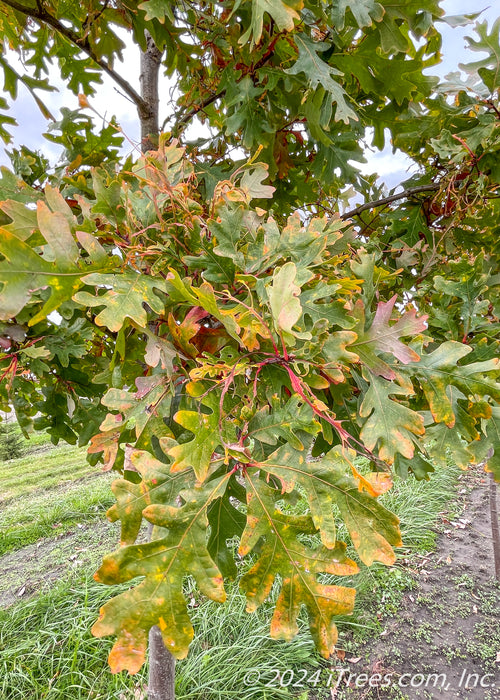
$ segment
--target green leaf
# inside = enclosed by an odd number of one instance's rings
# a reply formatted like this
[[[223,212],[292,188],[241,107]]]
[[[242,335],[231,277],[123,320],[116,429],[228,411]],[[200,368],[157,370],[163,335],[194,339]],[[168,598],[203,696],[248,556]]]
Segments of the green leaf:
[[[74,323],[70,325],[63,321],[61,323],[57,333],[51,335],[47,335],[44,340],[44,345],[49,349],[52,356],[57,357],[63,367],[69,367],[71,358],[82,358],[88,351],[88,344],[92,339],[94,334],[91,325],[82,318],[77,318]]]
[[[267,292],[271,309],[272,316],[276,330],[282,333],[286,343],[295,346],[296,338],[305,338],[310,337],[310,333],[300,333],[292,329],[302,315],[302,309],[299,298],[301,289],[295,282],[297,275],[297,269],[294,263],[290,262],[274,270],[272,283],[268,288]]]
[[[251,24],[239,40],[240,45],[246,44],[251,36],[250,48],[259,43],[262,37],[264,14],[268,13],[276,23],[280,31],[292,31],[294,28],[294,21],[300,19],[299,14],[295,11],[303,7],[303,0],[294,0],[287,2],[280,0],[250,0],[252,7],[252,11]]]
[[[75,264],[79,257],[79,251],[71,231],[67,218],[60,212],[51,212],[47,205],[42,201],[37,202],[37,218],[40,231],[44,238],[50,246],[50,256],[56,259],[61,271],[64,272],[73,270]]]
[[[208,509],[208,519],[210,527],[210,535],[207,546],[210,555],[225,578],[236,579],[237,571],[233,553],[227,542],[241,536],[246,523],[246,515],[232,504],[236,499],[245,502],[246,490],[238,483],[233,475],[228,483],[225,493],[211,503]]]
[[[412,472],[417,480],[429,480],[431,475],[435,470],[432,464],[420,454],[416,454],[410,459],[405,458],[400,454],[396,454],[394,466],[395,471],[401,478],[406,479],[410,471]]]
[[[2,226],[3,230],[8,231],[21,240],[26,241],[34,232],[37,227],[37,215],[36,211],[27,207],[23,203],[13,200],[8,200],[0,203],[0,209],[12,219],[12,223]]]
[[[308,316],[311,320],[313,324],[325,319],[330,326],[339,326],[345,329],[351,328],[356,323],[345,307],[345,303],[335,298],[336,292],[340,289],[340,285],[336,284],[329,284],[319,283],[314,288],[303,291],[300,296],[300,301],[303,311],[304,316]],[[328,300],[321,302],[320,300]]]
[[[297,450],[304,450],[304,441],[296,431],[301,431],[311,434],[316,434],[321,427],[315,419],[312,409],[297,396],[293,394],[284,406],[280,406],[280,402],[276,397],[271,406],[265,406],[254,414],[248,426],[248,436],[268,445],[276,445],[279,438],[284,439]]]
[[[500,407],[495,405],[492,409],[492,416],[487,420],[483,420],[483,434],[480,441],[472,443],[470,450],[474,456],[476,462],[485,462],[485,471],[492,473],[495,480],[500,483]]]
[[[240,186],[249,201],[254,198],[259,199],[268,199],[272,198],[276,188],[271,185],[264,185],[263,181],[269,177],[269,166],[265,163],[253,163],[250,167],[246,168],[241,179]]]
[[[39,311],[30,319],[29,325],[36,324],[73,295],[76,290],[81,286],[81,278],[88,270],[82,271],[68,259],[68,255],[63,250],[63,259],[61,263],[57,259],[53,262],[49,262],[36,253],[32,248],[8,231],[4,230],[0,238],[0,253],[2,257],[0,261],[0,282],[4,285],[0,290],[0,320],[6,320],[15,316],[25,307],[35,292],[46,288],[50,288],[50,296]]]
[[[146,327],[145,332],[147,337],[147,341],[144,360],[149,366],[154,368],[159,367],[170,376],[173,374],[173,363],[178,353],[172,343],[165,339],[152,333]]]
[[[250,76],[246,75],[240,80],[231,82],[226,89],[226,103],[228,108],[228,114],[225,125],[225,132],[229,135],[236,133],[241,133],[243,146],[248,149],[255,148],[263,138],[263,129],[269,133],[273,130],[263,122],[262,107],[259,100],[263,92],[262,88],[255,86]]]
[[[355,589],[322,584],[317,581],[317,573],[348,575],[358,572],[356,564],[345,556],[345,544],[339,543],[331,551],[322,546],[313,550],[302,544],[297,538],[298,532],[315,531],[308,516],[287,516],[275,508],[276,493],[256,477],[255,470],[247,470],[248,510],[247,525],[241,539],[239,553],[244,556],[254,549],[261,538],[265,538],[260,547],[258,560],[243,577],[240,584],[247,596],[247,610],[253,613],[269,596],[276,576],[280,574],[282,583],[271,625],[271,637],[291,641],[298,631],[297,618],[303,604],[307,609],[311,633],[318,649],[325,658],[329,657],[337,640],[338,635],[334,620],[336,616],[352,613],[354,603]]]
[[[97,307],[106,307],[95,317],[95,322],[101,326],[105,326],[115,332],[120,330],[127,318],[143,328],[147,325],[148,316],[143,304],[147,303],[156,314],[161,314],[164,310],[164,304],[160,297],[156,294],[155,290],[166,291],[165,282],[161,279],[134,272],[130,270],[120,274],[103,274],[95,273],[87,275],[82,280],[87,285],[95,285],[96,291],[102,289],[106,290],[104,294],[95,296],[85,291],[77,293],[74,297],[74,301],[84,306]]]
[[[174,421],[193,434],[193,440],[169,448],[168,454],[173,458],[172,471],[181,471],[188,468],[194,469],[198,482],[202,483],[207,477],[215,450],[221,444],[222,438],[219,425],[220,418],[219,403],[216,397],[210,393],[200,401],[200,411],[180,410],[174,416]],[[209,409],[209,413],[202,411],[203,406]]]
[[[488,34],[488,24],[486,21],[482,22],[477,22],[474,28],[480,38],[476,39],[470,37],[466,37],[470,50],[481,52],[485,52],[487,56],[477,61],[465,64],[459,64],[459,67],[469,73],[477,72],[480,76],[490,92],[493,93],[500,85],[500,17],[493,23],[490,34]]]
[[[429,403],[429,407],[436,422],[443,422],[449,427],[455,426],[455,414],[450,396],[446,392],[447,387],[456,386],[466,397],[478,395],[482,397],[489,396],[496,401],[500,401],[500,384],[494,379],[500,374],[500,362],[497,358],[490,360],[463,365],[457,365],[459,361],[472,351],[472,347],[453,341],[446,341],[430,354],[421,354],[419,363],[408,368],[410,375],[416,376]]]
[[[324,365],[324,369],[334,380],[343,381],[344,377],[342,370],[344,366],[348,366],[358,362],[360,358],[357,354],[347,349],[348,346],[352,346],[357,339],[357,334],[349,331],[339,331],[330,333],[322,348],[322,352],[327,364]]]
[[[463,469],[467,469],[473,460],[473,455],[471,451],[454,428],[449,428],[443,423],[432,425],[426,429],[426,438],[429,442],[429,454],[433,462],[441,466],[446,467],[449,460]]]
[[[210,220],[210,230],[215,239],[214,253],[218,256],[226,257],[231,259],[236,267],[243,271],[245,270],[245,256],[243,252],[238,249],[238,243],[242,234],[244,215],[244,207],[240,205],[236,207],[224,206],[218,212],[218,220]]]
[[[170,0],[147,0],[139,4],[138,7],[146,13],[145,18],[146,21],[157,19],[163,24],[167,18],[174,22],[174,18],[172,14],[172,6]]]
[[[357,23],[360,28],[371,26],[374,21],[379,22],[383,17],[385,11],[383,6],[374,0],[339,0],[331,10],[331,15],[333,23],[338,30],[342,30],[345,25],[345,16],[348,9],[351,11]]]
[[[304,34],[297,34],[294,39],[299,53],[298,58],[294,65],[285,72],[291,75],[297,75],[303,72],[311,89],[315,90],[320,86],[325,91],[324,102],[328,100],[336,105],[335,120],[348,124],[350,119],[358,122],[358,117],[351,107],[347,103],[347,94],[341,85],[335,78],[341,77],[342,73],[321,59],[318,53],[326,50],[329,45],[322,43],[314,43]],[[323,120],[321,124],[324,129],[330,122],[329,118]]]
[[[172,474],[169,466],[159,461],[146,451],[132,450],[128,456],[132,470],[136,471],[143,477],[139,483],[135,483],[123,478],[117,479],[112,483],[112,490],[116,498],[116,502],[107,512],[108,519],[112,522],[121,521],[121,533],[120,542],[121,546],[134,544],[138,536],[143,519],[142,513],[146,507],[156,502],[174,505],[178,494],[186,485],[187,479],[185,474]],[[172,439],[162,437],[160,442],[166,450]]]
[[[164,420],[170,413],[172,398],[170,388],[161,373],[147,377],[136,377],[135,382],[138,389],[136,392],[114,388],[108,389],[101,400],[102,404],[112,410],[121,412],[117,415],[109,414],[99,428],[104,431],[114,430],[118,427],[133,430],[136,438],[140,443],[136,446],[144,447],[144,441],[148,448],[150,444],[151,432],[159,432],[163,436],[169,433]]]
[[[359,410],[359,415],[364,418],[368,417],[361,430],[360,437],[367,449],[371,451],[378,445],[378,451],[380,458],[392,464],[397,452],[408,458],[413,457],[417,437],[425,433],[423,416],[389,397],[391,396],[407,396],[413,393],[411,389],[399,386],[373,375],[370,379],[370,385]]]

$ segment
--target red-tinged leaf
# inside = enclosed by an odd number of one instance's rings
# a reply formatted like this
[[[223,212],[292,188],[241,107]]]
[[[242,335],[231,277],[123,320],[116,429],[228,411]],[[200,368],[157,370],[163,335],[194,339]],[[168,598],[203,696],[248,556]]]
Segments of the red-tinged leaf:
[[[269,340],[271,336],[269,329],[259,317],[258,315],[249,311],[245,311],[236,316],[236,320],[241,329],[242,329],[241,342],[246,349],[250,351],[257,350],[260,348],[259,336],[263,339]]]
[[[112,469],[116,459],[119,447],[120,430],[109,430],[97,434],[92,437],[87,451],[90,454],[96,454],[103,453],[103,471],[108,471]]]
[[[199,351],[197,347],[191,342],[200,329],[200,322],[208,316],[208,312],[197,306],[192,308],[181,322],[177,321],[171,312],[168,317],[168,323],[170,332],[177,346],[186,354],[191,357],[195,357]]]
[[[420,358],[416,352],[401,341],[401,337],[408,337],[416,335],[426,330],[427,326],[426,321],[428,316],[421,316],[417,319],[415,309],[405,312],[394,324],[390,324],[397,295],[395,295],[387,302],[379,302],[371,327],[365,330],[365,314],[363,302],[359,299],[356,303],[355,314],[358,319],[358,324],[354,329],[358,335],[357,340],[352,344],[352,348],[359,356],[362,362],[369,368],[371,372],[391,380],[396,379],[396,372],[385,362],[379,357],[379,353],[387,353],[392,355],[403,364],[418,362]]]
[[[166,291],[173,300],[184,301],[194,307],[199,307],[222,324],[230,337],[234,339],[239,343],[240,339],[239,336],[240,329],[236,320],[236,312],[243,311],[243,307],[236,307],[235,309],[227,310],[224,304],[219,301],[214,292],[214,288],[207,282],[202,283],[200,287],[194,287],[191,283],[189,279],[182,280],[177,272],[170,268],[166,282]]]

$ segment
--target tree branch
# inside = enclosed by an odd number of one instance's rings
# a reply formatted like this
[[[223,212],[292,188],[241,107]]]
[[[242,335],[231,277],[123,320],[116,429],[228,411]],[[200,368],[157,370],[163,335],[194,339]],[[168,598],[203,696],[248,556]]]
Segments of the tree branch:
[[[226,90],[225,89],[204,99],[200,104],[195,106],[183,116],[179,120],[176,124],[176,129],[186,125],[193,117],[205,108],[217,100],[225,95]],[[252,72],[256,71],[262,67],[274,56],[275,50],[275,46],[282,34],[281,32],[275,36],[266,52],[253,67]]]
[[[176,129],[180,128],[184,126],[198,113],[221,97],[223,97],[226,91],[225,89],[221,91],[204,99],[201,103],[192,108],[192,109],[179,119],[175,126]]]
[[[345,213],[340,217],[343,221],[357,216],[363,212],[369,210],[382,206],[401,199],[409,198],[417,194],[428,192],[437,191],[440,189],[440,185],[433,183],[426,185],[420,185],[390,196],[374,201],[365,203]]]
[[[2,4],[28,17],[39,21],[48,25],[84,52],[112,78],[132,100],[136,105],[140,115],[149,114],[149,106],[136,91],[129,82],[124,79],[119,73],[115,72],[108,62],[104,60],[97,55],[86,37],[81,37],[74,31],[63,24],[44,9],[41,3],[37,2],[37,7],[27,7],[22,5],[14,0],[1,0]]]

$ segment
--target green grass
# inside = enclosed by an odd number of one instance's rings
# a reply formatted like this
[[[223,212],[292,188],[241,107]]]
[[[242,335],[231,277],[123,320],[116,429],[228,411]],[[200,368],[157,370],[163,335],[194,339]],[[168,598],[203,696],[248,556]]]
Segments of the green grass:
[[[99,585],[89,576],[100,553],[113,537],[113,531],[100,538],[102,512],[111,502],[108,477],[88,478],[95,470],[84,463],[82,451],[69,448],[57,448],[49,452],[38,454],[36,462],[27,458],[0,464],[0,490],[5,494],[4,482],[10,480],[9,495],[2,512],[3,526],[7,526],[9,547],[17,547],[44,533],[54,535],[78,520],[86,523],[77,540],[68,537],[67,545],[82,550],[86,544],[94,556],[76,570],[66,571],[63,578],[46,586],[42,593],[0,611],[0,699],[5,700],[78,700],[82,699],[125,700],[141,697],[146,683],[147,667],[133,678],[124,674],[110,675],[106,661],[113,639],[98,640],[91,637],[89,630],[102,604],[122,589]],[[320,685],[306,694],[302,688],[265,687],[273,678],[273,669],[327,673],[327,665],[315,652],[307,628],[306,614],[302,612],[299,635],[292,643],[276,642],[268,638],[272,600],[252,615],[245,613],[245,602],[236,584],[228,586],[228,602],[223,606],[205,600],[187,578],[186,589],[196,634],[189,656],[177,666],[177,700],[219,700],[238,697],[277,700],[293,697],[312,700],[330,698],[330,691]],[[403,561],[416,552],[429,551],[434,545],[437,515],[449,507],[459,470],[451,467],[435,474],[430,482],[397,481],[392,491],[382,497],[383,503],[400,517],[405,546],[399,550],[399,560],[395,567],[363,566],[357,577],[327,580],[342,585],[355,585],[358,591],[354,615],[339,619],[339,647],[354,650],[361,639],[380,632],[380,617],[395,612],[404,593],[415,583]],[[59,553],[49,552],[57,567],[68,555],[62,539]],[[260,682],[247,686],[244,682],[245,673],[256,670],[261,674]],[[341,525],[338,537],[349,539]],[[280,585],[275,585],[273,595],[275,600]]]
[[[96,617],[98,609],[109,598],[110,590],[85,577],[73,577],[56,585],[48,592],[0,613],[0,697],[4,700],[80,700],[91,698],[106,700],[120,697],[120,691],[125,699],[133,697],[132,690],[146,683],[147,667],[133,678],[123,673],[111,676],[105,660],[112,644],[112,640],[98,640],[90,636],[89,629]],[[303,631],[293,643],[275,642],[269,639],[267,608],[252,616],[245,613],[245,601],[234,585],[229,591],[229,604],[223,606],[201,600],[192,611],[193,622],[197,633],[188,658],[177,664],[177,700],[209,698],[266,698],[276,700],[294,696],[287,688],[262,689],[262,685],[244,686],[246,672],[258,669],[264,683],[273,680],[272,669],[307,668],[313,671],[321,663],[314,652],[311,638]],[[117,587],[115,592],[127,587]]]
[[[18,459],[0,462],[0,505],[2,509],[10,500],[43,490],[59,486],[65,486],[78,479],[93,474],[99,473],[99,467],[91,467],[85,460],[86,448],[77,448],[70,446],[60,446],[56,447],[45,445],[46,449],[31,454]]]
[[[107,509],[115,501],[110,488],[111,476],[100,472],[98,467],[92,467],[85,462],[85,450],[66,446],[38,452],[22,458],[0,463],[0,556],[7,552],[36,542],[41,538],[68,531],[76,523],[90,520]]]
[[[98,513],[101,517],[114,501],[110,486],[111,477],[100,474],[63,488],[54,488],[36,493],[26,501],[13,499],[4,507],[0,516],[0,556],[9,551],[37,542],[40,538],[52,536],[66,532],[76,524],[94,519]]]

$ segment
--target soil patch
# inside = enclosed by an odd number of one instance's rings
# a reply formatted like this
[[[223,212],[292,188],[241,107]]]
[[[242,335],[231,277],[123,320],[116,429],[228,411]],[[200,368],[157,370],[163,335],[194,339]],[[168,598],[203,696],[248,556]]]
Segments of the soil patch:
[[[114,550],[119,540],[119,525],[100,520],[76,525],[70,530],[50,538],[43,538],[34,544],[9,552],[0,558],[0,608],[4,608],[41,591],[46,587],[73,571],[83,568],[98,568],[103,554]]]
[[[460,480],[459,497],[465,499],[461,515],[451,522],[443,518],[442,529],[435,552],[419,559],[419,563],[415,568],[415,559],[411,562],[418,584],[417,588],[406,594],[398,615],[385,621],[385,629],[379,638],[358,649],[350,662],[345,664],[345,680],[352,673],[348,686],[344,679],[332,693],[332,699],[353,698],[367,700],[385,698],[439,698],[443,700],[492,700],[500,698],[500,585],[495,581],[489,510],[488,479],[476,469]]]

